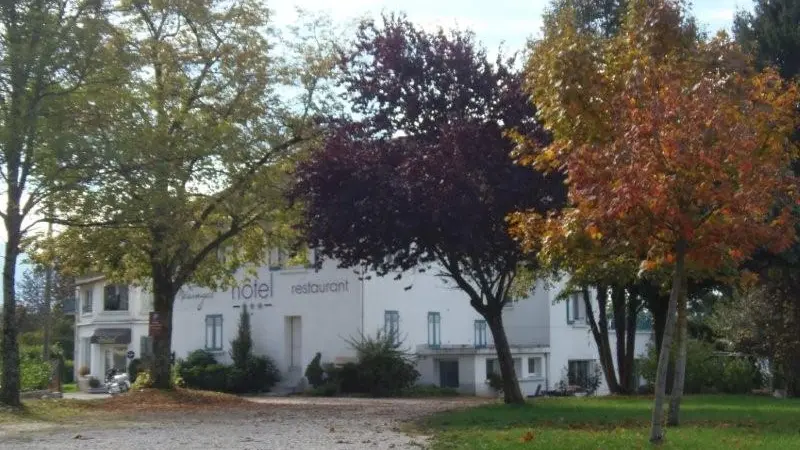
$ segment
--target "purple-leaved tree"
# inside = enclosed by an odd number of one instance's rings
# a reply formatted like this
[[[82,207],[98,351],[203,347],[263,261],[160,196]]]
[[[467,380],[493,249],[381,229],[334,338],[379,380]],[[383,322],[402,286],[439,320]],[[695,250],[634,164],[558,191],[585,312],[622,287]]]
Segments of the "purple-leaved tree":
[[[476,311],[486,319],[493,336],[503,380],[505,403],[523,403],[502,321],[503,307],[513,300],[521,270],[527,272],[534,263],[508,235],[506,217],[510,212],[529,209],[545,212],[561,207],[565,198],[563,179],[558,175],[543,175],[515,165],[509,155],[515,144],[506,132],[510,130],[546,144],[548,136],[534,118],[535,111],[521,89],[522,77],[513,68],[513,59],[498,58],[493,64],[470,32],[438,30],[435,34],[418,29],[403,16],[387,15],[379,22],[361,22],[353,46],[341,53],[341,83],[354,114],[351,118],[331,120],[332,126],[322,148],[299,166],[294,194],[306,207],[303,230],[308,240],[324,256],[338,259],[342,267],[363,266],[379,275],[434,266],[463,291]]]

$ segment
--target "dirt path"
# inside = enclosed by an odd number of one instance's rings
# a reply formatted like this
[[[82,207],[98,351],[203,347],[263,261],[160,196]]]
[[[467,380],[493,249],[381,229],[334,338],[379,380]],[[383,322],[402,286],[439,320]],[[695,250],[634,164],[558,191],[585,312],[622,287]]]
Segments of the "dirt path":
[[[0,449],[95,449],[136,450],[155,448],[168,449],[228,449],[232,450],[291,449],[317,450],[330,449],[393,449],[426,448],[425,437],[405,435],[400,429],[403,423],[439,411],[471,406],[486,402],[478,399],[398,399],[286,398],[266,397],[249,399],[258,406],[240,410],[194,412],[189,414],[167,413],[140,415],[134,421],[98,423],[34,430],[28,425],[21,429],[0,425]]]

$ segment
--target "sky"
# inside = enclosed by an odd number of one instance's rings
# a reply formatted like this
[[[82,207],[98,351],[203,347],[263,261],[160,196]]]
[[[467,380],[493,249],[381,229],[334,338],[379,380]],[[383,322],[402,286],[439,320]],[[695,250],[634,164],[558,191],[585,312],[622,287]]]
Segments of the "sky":
[[[347,23],[365,15],[376,17],[383,11],[405,12],[411,21],[430,29],[438,27],[470,29],[489,51],[493,52],[501,46],[507,53],[523,49],[528,38],[539,33],[541,26],[541,15],[549,0],[435,0],[267,0],[274,14],[273,18],[276,26],[281,27],[292,24],[296,19],[296,7],[315,13],[327,13],[336,23]],[[752,10],[752,0],[692,0],[692,10],[702,26],[712,33],[720,29],[730,30],[733,18],[738,8]],[[5,230],[0,226],[0,243],[5,243]]]
[[[551,0],[343,0],[268,0],[269,7],[273,9],[275,23],[286,24],[294,20],[296,7],[314,11],[328,12],[335,21],[347,21],[366,14],[376,18],[382,11],[404,11],[412,21],[423,26],[470,28],[488,49],[495,49],[502,44],[504,49],[511,51],[522,50],[528,37],[538,34],[541,27],[541,14]],[[694,14],[710,33],[722,28],[730,30],[736,9],[752,9],[752,0],[690,0]]]

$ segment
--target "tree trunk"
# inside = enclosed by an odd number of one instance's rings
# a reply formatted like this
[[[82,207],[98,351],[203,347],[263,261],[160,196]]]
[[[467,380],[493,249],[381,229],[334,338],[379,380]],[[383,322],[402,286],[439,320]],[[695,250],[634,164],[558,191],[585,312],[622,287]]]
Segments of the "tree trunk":
[[[620,380],[621,384],[626,387],[631,394],[636,394],[637,390],[639,386],[638,377],[634,367],[635,361],[635,345],[637,330],[637,321],[640,308],[640,299],[638,291],[635,287],[631,287],[629,291],[629,295],[627,307],[626,348],[625,360],[622,363],[626,369],[627,376],[627,380]]]
[[[662,347],[664,332],[666,326],[668,309],[669,303],[669,299],[654,291],[653,295],[648,298],[648,309],[652,312],[653,316],[654,339],[656,352],[656,357],[659,358]]]
[[[583,296],[591,331],[598,349],[599,358],[605,379],[610,392],[613,394],[619,393],[620,389],[614,369],[613,358],[608,337],[608,330],[606,309],[608,292],[606,286],[602,285],[595,286],[597,290],[598,318],[596,322],[592,305],[588,290],[584,289]]]
[[[158,314],[161,326],[160,331],[152,337],[153,346],[152,377],[153,387],[159,389],[172,389],[171,368],[172,363],[171,353],[172,309],[175,297],[175,291],[168,279],[162,276],[154,276],[153,286],[154,304],[154,311]]]
[[[680,403],[683,393],[685,374],[687,352],[688,328],[687,307],[686,302],[685,289],[682,289],[683,292],[679,300],[677,322],[677,328],[678,332],[677,339],[677,353],[675,356],[673,382],[669,407],[667,424],[670,426],[679,426]]]
[[[504,402],[507,404],[524,404],[525,400],[521,392],[514,366],[509,344],[504,328],[502,320],[502,308],[499,309],[487,311],[486,318],[493,337],[496,351],[503,381]]]
[[[44,297],[44,316],[43,339],[43,359],[46,363],[50,361],[51,333],[52,290],[53,274],[52,263],[48,261],[45,272],[45,281],[43,297]],[[47,239],[52,238],[52,223],[48,223],[47,234]],[[50,215],[53,215],[51,210]]]
[[[652,416],[650,442],[656,444],[662,443],[664,438],[663,429],[664,401],[665,395],[667,371],[669,364],[671,347],[674,333],[678,300],[681,293],[681,284],[684,279],[685,268],[684,264],[686,245],[683,241],[675,245],[676,258],[668,307],[661,349],[659,356],[656,377],[654,406]]]
[[[2,376],[0,392],[0,403],[13,407],[21,407],[20,396],[20,371],[19,350],[17,338],[17,316],[16,311],[15,274],[19,248],[18,217],[10,206],[7,211],[10,213],[6,220],[7,239],[3,272],[3,290],[4,300],[3,305],[2,368]]]
[[[628,383],[629,378],[627,368],[625,365],[626,347],[626,332],[627,328],[626,313],[626,294],[623,286],[614,286],[612,292],[612,307],[614,314],[614,320],[616,340],[616,358],[619,377],[619,392],[622,394],[630,394]]]

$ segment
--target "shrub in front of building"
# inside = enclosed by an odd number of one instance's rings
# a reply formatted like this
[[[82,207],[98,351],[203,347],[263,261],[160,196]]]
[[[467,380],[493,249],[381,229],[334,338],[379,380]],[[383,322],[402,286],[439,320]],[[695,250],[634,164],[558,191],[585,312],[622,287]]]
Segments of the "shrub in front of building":
[[[212,353],[205,350],[197,350],[190,353],[186,359],[178,362],[175,371],[177,376],[185,387],[195,389],[224,392],[239,393],[248,393],[265,392],[272,388],[280,379],[279,372],[274,362],[270,358],[262,356],[251,356],[241,363],[244,367],[231,366],[220,364]]]
[[[402,342],[398,341],[394,336],[378,332],[375,338],[361,335],[356,339],[349,339],[350,346],[356,351],[357,362],[340,365],[328,364],[324,365],[324,382],[310,391],[311,395],[322,395],[329,396],[341,394],[358,394],[379,397],[404,396],[416,383],[420,375],[415,366],[412,355],[401,348]]]
[[[325,373],[321,363],[321,358],[322,356],[320,352],[317,352],[312,360],[307,367],[304,374],[310,385],[314,388],[318,388],[324,384]]]

